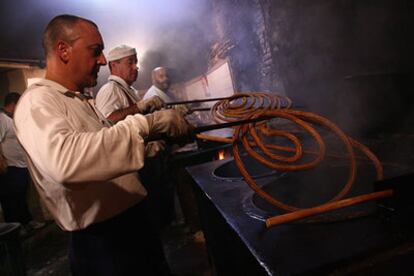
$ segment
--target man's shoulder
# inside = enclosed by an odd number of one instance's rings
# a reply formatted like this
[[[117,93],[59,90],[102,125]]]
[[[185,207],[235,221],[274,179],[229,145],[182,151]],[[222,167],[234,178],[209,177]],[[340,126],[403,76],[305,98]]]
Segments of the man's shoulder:
[[[144,97],[144,99],[154,96],[159,96],[158,90],[154,85],[150,87],[144,95],[143,99]]]
[[[148,90],[147,92],[157,92],[158,90],[158,88],[154,85],[152,85]]]
[[[118,93],[118,92],[121,88],[116,83],[112,81],[108,81],[108,82],[101,86],[97,93],[97,97],[101,97],[105,95],[108,95]]]
[[[7,130],[13,127],[13,119],[8,116],[7,114],[2,111],[0,113],[0,125],[1,133],[4,133],[0,136],[3,136],[5,132],[9,131]]]
[[[4,122],[9,119],[10,119],[4,112],[3,110],[0,110],[0,122]]]
[[[26,89],[19,100],[19,103],[23,101],[38,99],[49,98],[47,99],[53,98],[57,98],[61,94],[56,88],[48,86],[34,85],[32,85]]]
[[[109,81],[107,82],[101,86],[99,90],[97,91],[100,92],[109,88],[113,87],[113,82]]]
[[[20,98],[16,108],[15,115],[16,118],[16,113],[21,112],[26,113],[28,110],[41,107],[42,108],[53,109],[62,107],[62,97],[66,98],[63,93],[54,87],[48,86],[36,85],[32,85],[24,91]]]

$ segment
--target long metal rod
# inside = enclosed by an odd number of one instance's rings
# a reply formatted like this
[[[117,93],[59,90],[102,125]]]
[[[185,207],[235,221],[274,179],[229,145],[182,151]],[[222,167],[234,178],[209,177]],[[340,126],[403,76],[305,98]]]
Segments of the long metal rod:
[[[234,96],[229,96],[231,97],[212,98],[201,99],[185,101],[181,101],[166,103],[167,106],[176,105],[186,104],[199,103],[203,102],[216,101],[229,99]]]
[[[189,114],[190,113],[197,111],[209,111],[212,109],[208,107],[204,107],[206,108],[193,108],[189,110]]]
[[[270,117],[264,116],[261,117],[252,119],[250,119],[240,120],[232,122],[223,123],[219,124],[208,125],[196,127],[194,130],[194,133],[199,133],[207,131],[212,130],[218,129],[231,127],[240,125],[245,124],[254,123],[270,119]]]
[[[253,119],[239,120],[237,121],[218,124],[208,125],[196,127],[193,129],[193,133],[196,134],[201,133],[207,131],[224,128],[226,128],[239,125],[244,124],[254,123],[270,119],[270,117],[263,116],[258,118]],[[153,136],[146,138],[145,137],[145,142],[147,142],[159,140],[163,140],[167,139],[165,135],[155,135],[157,136]]]

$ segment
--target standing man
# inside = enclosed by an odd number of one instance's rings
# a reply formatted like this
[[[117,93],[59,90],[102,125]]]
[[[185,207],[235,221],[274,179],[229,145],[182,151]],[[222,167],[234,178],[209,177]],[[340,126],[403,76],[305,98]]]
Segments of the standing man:
[[[189,137],[192,129],[178,112],[172,110],[160,111],[144,116],[140,114],[129,116],[112,127],[102,123],[102,119],[81,93],[86,87],[96,86],[99,68],[107,63],[103,52],[104,44],[97,26],[93,21],[71,15],[60,15],[50,21],[43,35],[43,45],[45,52],[47,66],[45,79],[29,87],[22,96],[15,112],[15,124],[16,134],[27,154],[29,167],[36,186],[44,202],[60,227],[70,233],[69,254],[72,275],[165,275],[169,273],[159,240],[152,228],[146,213],[145,203],[146,191],[135,172],[144,166],[144,150],[147,139],[160,135],[169,139],[180,139]]]
[[[120,45],[109,51],[107,58],[111,74],[108,78],[108,82],[101,87],[96,97],[96,106],[103,115],[109,120],[115,123],[123,119],[128,115],[139,113],[144,114],[158,110],[164,106],[164,101],[158,96],[149,97],[143,101],[138,101],[137,92],[132,85],[138,78],[137,54],[135,48],[125,45]],[[156,228],[160,229],[167,225],[172,219],[174,207],[171,192],[170,180],[166,176],[162,174],[165,163],[164,152],[166,148],[165,142],[156,141],[147,144],[145,166],[139,172],[140,177],[148,193],[147,200],[147,206],[149,210],[150,218]]]
[[[160,97],[165,103],[169,103],[174,102],[175,99],[170,94],[169,90],[171,83],[167,68],[163,67],[158,67],[152,70],[152,85],[145,94],[143,98],[145,100],[150,98],[156,96]],[[184,105],[175,105],[174,108],[181,112],[184,115],[188,113],[188,108]]]
[[[157,167],[159,172],[161,172],[151,179],[164,184],[163,193],[159,193],[162,199],[162,210],[165,210],[160,217],[164,217],[165,219],[157,222],[161,227],[175,219],[174,202],[176,198],[176,193],[179,183],[176,176],[177,170],[174,163],[171,158],[171,153],[179,147],[175,145],[171,147],[167,147],[163,155],[159,155],[157,162],[151,163],[151,167]],[[158,67],[152,70],[152,85],[145,94],[143,98],[144,100],[156,96],[160,97],[165,103],[170,103],[176,101],[169,90],[171,83],[170,77],[167,68],[163,67]],[[179,112],[183,115],[187,115],[189,110],[186,105],[175,105],[171,107]],[[148,174],[145,168],[142,174],[145,179]]]
[[[32,216],[29,210],[27,202],[27,193],[30,183],[30,176],[27,167],[24,151],[17,139],[13,126],[13,117],[16,105],[20,97],[20,93],[12,92],[5,95],[4,108],[0,115],[0,149],[1,157],[7,165],[6,171],[0,175],[0,201],[5,222],[17,222],[22,223],[21,234],[26,234],[32,230],[44,226],[44,223],[37,222],[32,220]]]
[[[125,45],[121,45],[109,51],[107,58],[109,64],[109,68],[111,73],[106,84],[102,86],[97,95],[96,100],[97,107],[107,119],[115,123],[123,119],[128,115],[136,114],[137,113],[146,114],[160,109],[164,106],[164,102],[158,97],[151,97],[139,102],[137,95],[137,91],[132,87],[138,76],[137,55],[135,48]]]
[[[169,75],[166,68],[164,67],[158,67],[152,70],[152,84],[153,84],[149,89],[144,96],[144,100],[154,96],[158,96],[165,102],[172,102],[173,98],[168,95],[168,90],[170,87],[171,83]]]

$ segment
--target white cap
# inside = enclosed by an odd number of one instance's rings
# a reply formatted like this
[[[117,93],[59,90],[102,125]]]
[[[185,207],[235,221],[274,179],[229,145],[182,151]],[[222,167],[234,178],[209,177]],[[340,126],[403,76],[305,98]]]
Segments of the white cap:
[[[107,57],[107,61],[111,62],[112,61],[118,60],[122,58],[134,55],[136,55],[136,49],[126,45],[121,45],[119,46],[118,46],[109,51]]]

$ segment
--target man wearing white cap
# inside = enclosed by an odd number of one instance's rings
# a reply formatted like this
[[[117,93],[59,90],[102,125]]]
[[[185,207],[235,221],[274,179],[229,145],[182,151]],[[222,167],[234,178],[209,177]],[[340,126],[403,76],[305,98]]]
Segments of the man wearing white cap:
[[[128,115],[139,113],[144,114],[150,113],[163,107],[165,103],[158,97],[153,97],[140,101],[137,96],[137,91],[131,86],[136,80],[138,75],[137,56],[136,49],[126,45],[120,45],[109,51],[107,58],[111,74],[108,79],[108,83],[102,86],[97,95],[96,100],[96,106],[105,117],[114,123],[124,119]]]
[[[152,85],[145,94],[143,98],[145,100],[149,99],[152,97],[157,96],[161,98],[165,103],[168,103],[176,101],[169,91],[170,85],[171,83],[167,68],[163,67],[158,67],[152,70]],[[186,105],[174,105],[173,108],[185,115],[190,111]]]
[[[138,75],[137,58],[136,49],[126,45],[121,45],[111,49],[108,53],[107,57],[111,74],[108,79],[108,83],[102,86],[97,95],[96,100],[96,106],[105,117],[114,123],[124,119],[126,116],[138,113],[144,114],[152,112],[163,107],[164,103],[163,98],[158,95],[148,97],[141,101],[138,101],[137,92],[131,85],[136,81]],[[165,226],[172,220],[174,207],[172,189],[173,189],[163,167],[165,162],[165,151],[169,147],[162,141],[154,141],[147,144],[145,149],[146,153],[145,167],[139,170],[140,177],[144,185],[148,192],[147,200],[151,218],[154,225],[160,229]]]

